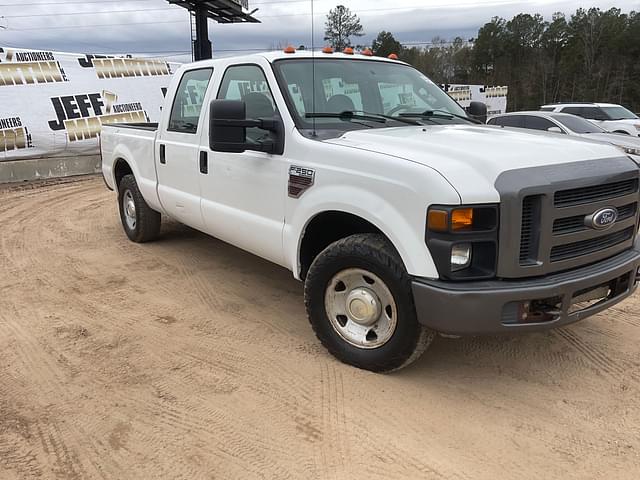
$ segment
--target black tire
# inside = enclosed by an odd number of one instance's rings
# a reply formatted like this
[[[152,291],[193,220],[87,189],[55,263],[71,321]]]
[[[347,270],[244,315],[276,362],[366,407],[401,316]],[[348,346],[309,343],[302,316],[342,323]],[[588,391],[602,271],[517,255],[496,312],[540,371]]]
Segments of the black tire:
[[[419,358],[435,337],[435,333],[420,324],[417,320],[410,279],[398,254],[384,236],[376,234],[356,234],[332,243],[316,257],[310,268],[305,281],[305,303],[310,323],[318,338],[331,354],[343,362],[359,368],[376,372],[390,372],[407,366]],[[383,281],[393,298],[397,313],[396,324],[391,337],[383,344],[374,348],[366,348],[356,346],[345,339],[332,324],[325,306],[325,296],[341,273],[354,270],[364,270],[373,274]]]
[[[142,243],[151,241],[157,238],[159,235],[161,224],[161,214],[148,206],[138,188],[135,178],[131,173],[123,177],[118,186],[118,199],[121,222],[124,230],[130,240],[137,243]],[[124,203],[125,198],[132,200],[135,207],[135,212],[133,216],[135,220],[134,224],[130,224],[127,220]]]

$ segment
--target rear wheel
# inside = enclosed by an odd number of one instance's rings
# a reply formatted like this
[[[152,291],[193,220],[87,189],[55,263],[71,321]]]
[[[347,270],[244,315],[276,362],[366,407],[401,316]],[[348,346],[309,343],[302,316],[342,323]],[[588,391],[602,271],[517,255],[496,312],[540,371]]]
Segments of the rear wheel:
[[[335,242],[321,252],[311,265],[305,283],[305,300],[310,322],[320,341],[338,359],[353,366],[377,372],[385,372],[403,368],[419,358],[436,335],[417,321],[410,279],[396,251],[381,234],[357,234]]]
[[[130,174],[124,176],[120,182],[118,188],[119,206],[121,221],[124,229],[129,239],[137,243],[142,243],[154,240],[158,237],[160,231],[161,221],[161,214],[148,206],[139,190],[134,176]]]

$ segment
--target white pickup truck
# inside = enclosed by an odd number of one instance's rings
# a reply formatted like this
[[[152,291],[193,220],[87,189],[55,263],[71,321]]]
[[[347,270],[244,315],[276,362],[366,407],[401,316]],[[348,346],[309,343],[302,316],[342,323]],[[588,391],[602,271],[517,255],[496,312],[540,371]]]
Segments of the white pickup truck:
[[[635,292],[640,260],[638,244],[639,167],[615,147],[545,133],[514,131],[474,123],[462,108],[420,72],[401,62],[364,55],[288,51],[200,62],[179,68],[170,86],[159,125],[105,125],[101,138],[104,182],[117,192],[123,229],[133,242],[147,242],[159,236],[162,214],[292,270],[294,277],[305,282],[305,301],[311,325],[326,348],[341,361],[372,371],[392,371],[411,363],[425,350],[437,332],[458,336],[538,331],[569,324],[606,309]],[[482,107],[473,105],[474,114],[482,115]]]

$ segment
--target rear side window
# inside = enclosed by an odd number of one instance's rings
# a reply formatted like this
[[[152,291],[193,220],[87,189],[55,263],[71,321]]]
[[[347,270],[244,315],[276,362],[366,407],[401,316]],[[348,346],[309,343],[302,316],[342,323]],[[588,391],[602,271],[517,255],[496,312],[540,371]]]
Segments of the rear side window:
[[[566,107],[562,109],[562,113],[565,113],[579,116],[585,118],[586,118],[584,114],[584,108],[582,107]]]
[[[200,115],[203,103],[213,70],[211,69],[200,69],[185,72],[178,87],[172,108],[168,128],[169,131],[192,134],[196,134]]]
[[[519,115],[510,115],[508,116],[499,117],[491,119],[490,124],[498,125],[508,127],[513,127],[524,128],[524,120],[523,116]]]
[[[527,116],[525,122],[525,128],[532,129],[544,131],[548,131],[549,128],[554,127],[558,127],[554,123],[544,118],[533,116]]]
[[[583,117],[588,119],[601,120],[609,120],[609,118],[600,108],[596,107],[585,107],[583,113]]]

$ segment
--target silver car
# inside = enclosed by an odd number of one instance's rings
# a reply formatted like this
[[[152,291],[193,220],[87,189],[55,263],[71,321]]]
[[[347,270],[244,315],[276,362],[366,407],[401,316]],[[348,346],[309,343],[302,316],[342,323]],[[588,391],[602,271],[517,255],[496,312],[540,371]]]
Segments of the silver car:
[[[609,132],[590,121],[574,115],[562,113],[531,111],[495,115],[486,122],[490,125],[529,129],[549,132],[557,134],[563,134],[614,145],[631,157],[640,164],[640,139],[623,134]]]

